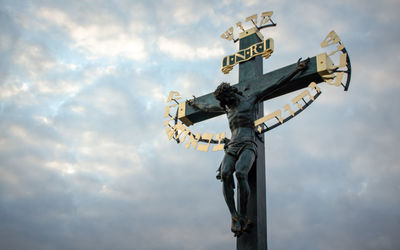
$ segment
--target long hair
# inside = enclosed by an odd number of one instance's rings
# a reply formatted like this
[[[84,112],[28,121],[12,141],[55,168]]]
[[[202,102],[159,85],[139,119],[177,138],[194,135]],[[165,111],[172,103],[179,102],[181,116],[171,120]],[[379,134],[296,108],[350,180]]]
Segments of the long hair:
[[[243,95],[241,91],[240,91],[235,87],[229,85],[231,84],[224,82],[223,82],[215,89],[214,94],[215,98],[219,101],[220,106],[226,110],[226,106],[234,106],[238,104],[239,100],[237,96],[234,94]]]

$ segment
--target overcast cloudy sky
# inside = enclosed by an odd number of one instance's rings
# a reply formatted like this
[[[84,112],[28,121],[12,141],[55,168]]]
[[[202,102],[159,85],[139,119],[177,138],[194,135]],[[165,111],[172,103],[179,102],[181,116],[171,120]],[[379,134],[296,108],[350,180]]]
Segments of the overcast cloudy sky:
[[[83,249],[87,250],[132,249],[153,249],[227,250],[235,248],[235,241],[230,231],[230,219],[221,191],[221,183],[215,180],[215,172],[224,152],[201,152],[187,149],[167,139],[163,125],[163,115],[169,90],[178,90],[185,99],[213,91],[220,81],[237,82],[237,68],[228,75],[220,73],[221,58],[236,51],[236,44],[220,39],[220,33],[250,15],[272,10],[277,27],[262,32],[275,40],[275,53],[263,63],[265,72],[293,63],[300,57],[314,56],[324,51],[318,45],[333,28],[342,39],[352,59],[353,74],[349,92],[322,83],[322,95],[305,111],[296,118],[266,134],[268,243],[270,249],[400,249],[400,165],[399,101],[400,91],[397,74],[400,61],[399,0],[369,1],[353,0],[318,1],[236,0],[168,1],[101,0],[97,1],[0,0],[0,249],[10,250],[43,249]],[[227,130],[227,121],[222,117],[193,127],[193,131],[214,133]],[[266,111],[272,111],[291,101],[293,93],[265,104]]]

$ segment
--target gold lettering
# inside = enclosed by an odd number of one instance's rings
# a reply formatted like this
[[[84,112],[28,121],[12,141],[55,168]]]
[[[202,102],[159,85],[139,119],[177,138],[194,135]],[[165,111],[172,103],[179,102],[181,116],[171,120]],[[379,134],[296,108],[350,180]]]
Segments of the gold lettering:
[[[179,92],[175,91],[170,91],[167,101],[167,103],[171,102],[172,100],[176,100],[181,99],[180,94]],[[176,98],[174,98],[174,95],[176,95]]]
[[[321,91],[320,89],[315,82],[311,82],[308,87],[311,89],[315,89],[319,94]]]
[[[245,55],[243,54],[245,54],[244,50],[241,50],[239,51],[236,53],[235,52],[235,57],[237,57],[235,61],[236,61],[235,65],[237,62],[238,61],[242,61],[237,59],[239,58],[244,60],[245,59]]]
[[[247,60],[251,59],[252,57],[252,51],[251,47],[249,47],[245,49],[245,55]]]
[[[321,43],[321,47],[324,48],[329,46],[340,42],[341,40],[337,34],[332,30]]]
[[[280,123],[283,123],[282,115],[281,114],[281,110],[279,109],[259,119],[254,122],[255,126],[257,126],[265,122],[274,118],[278,119]]]
[[[263,47],[264,51],[262,52],[262,56],[266,59],[268,59],[271,55],[273,52],[273,41],[272,39],[268,39],[263,41],[264,45]]]
[[[245,29],[243,27],[241,22],[237,22],[239,23],[236,23],[236,26],[242,30],[244,33]]]
[[[251,49],[251,57],[252,57],[256,56],[259,52],[257,50],[257,46],[258,48],[257,44],[253,45],[252,45],[250,49]]]
[[[339,68],[346,67],[347,65],[347,54],[345,53],[343,54],[341,54],[340,57],[340,61],[338,66]]]
[[[273,14],[273,11],[269,11],[267,12],[263,12],[262,14],[262,18],[260,23],[260,27],[261,26],[265,24],[268,23],[268,22]]]
[[[308,95],[311,100],[314,100],[314,98],[310,93],[308,90],[304,90],[304,91],[299,94],[299,95],[292,99],[292,103],[297,105],[298,108],[301,109],[303,108],[301,104],[299,103],[298,102],[304,98],[304,97]]]
[[[168,139],[170,140],[172,139],[175,132],[174,127],[170,127],[166,128],[166,131]]]
[[[167,105],[165,108],[164,117],[168,117],[169,115],[169,111],[171,107],[173,107],[177,106],[177,104],[173,104],[171,105]]]
[[[218,144],[213,147],[212,151],[220,151],[224,150],[224,148],[225,144],[221,144],[221,141],[226,138],[226,133],[224,132],[220,134],[216,134],[216,136],[215,136],[218,141]]]
[[[273,51],[273,41],[272,39],[268,39],[259,43],[252,45],[245,49],[243,49],[239,51],[233,55],[227,56],[223,58],[221,66],[221,70],[224,74],[228,74],[231,69],[237,64],[251,59],[255,56],[261,55],[267,58],[270,56]],[[267,46],[267,41],[269,44],[268,48]]]
[[[175,126],[175,131],[178,132],[175,138],[177,139],[181,138],[179,137],[188,129],[181,123],[177,123]]]
[[[342,82],[341,82],[344,76],[344,72],[341,72],[337,73],[337,74],[335,78],[335,82],[333,79],[328,80],[328,79],[324,81],[330,85],[339,86],[340,86]]]
[[[201,137],[202,137],[202,139],[208,140],[208,143],[205,145],[198,145],[197,150],[205,152],[207,152],[209,148],[211,139],[212,139],[213,135],[214,134],[207,133],[203,133]]]
[[[170,121],[175,119],[177,117],[171,117],[171,118],[167,120],[164,122],[164,126],[168,126],[168,125]]]
[[[283,107],[284,111],[289,111],[290,115],[293,116],[294,116],[294,113],[289,104],[287,104]]]
[[[196,145],[197,146],[201,136],[200,133],[197,133],[195,137],[194,137],[192,133],[189,136],[189,141],[185,146],[186,149],[189,149],[191,145],[195,149],[196,149]]]
[[[344,45],[343,44],[339,44],[336,50],[330,53],[328,56],[331,56],[337,53],[338,52],[343,50],[344,49]]]
[[[221,38],[228,40],[233,40],[233,27],[230,27],[226,32],[221,35]]]
[[[177,123],[176,125],[172,127],[168,127],[166,130],[167,134],[169,140],[173,138],[178,140],[181,135],[186,129],[186,127],[181,123]]]
[[[337,76],[334,74],[331,74],[327,75],[323,75],[322,77],[326,83],[328,80],[331,80],[335,78]]]
[[[191,132],[187,129],[183,131],[178,135],[177,139],[179,139],[179,144],[181,144],[185,141],[187,136],[190,132],[191,135]],[[181,139],[182,134],[183,136]]]
[[[257,27],[256,23],[257,25],[257,14],[254,14],[254,15],[247,17],[245,21],[247,22],[251,21],[254,25],[255,26]]]

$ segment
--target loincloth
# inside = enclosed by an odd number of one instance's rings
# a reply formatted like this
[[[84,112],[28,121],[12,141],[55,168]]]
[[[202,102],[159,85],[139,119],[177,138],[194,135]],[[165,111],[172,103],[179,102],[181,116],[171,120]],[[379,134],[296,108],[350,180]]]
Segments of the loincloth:
[[[253,141],[244,141],[240,142],[231,142],[226,145],[225,150],[226,153],[236,158],[236,160],[245,149],[248,149],[254,152],[255,155],[257,155],[257,146],[255,142]]]

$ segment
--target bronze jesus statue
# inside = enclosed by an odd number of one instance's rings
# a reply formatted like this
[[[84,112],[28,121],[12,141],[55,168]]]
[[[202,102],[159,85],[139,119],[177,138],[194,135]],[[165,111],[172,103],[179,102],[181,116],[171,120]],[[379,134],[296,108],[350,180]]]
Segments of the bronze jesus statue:
[[[228,119],[231,132],[231,138],[225,145],[225,154],[218,172],[217,179],[221,179],[223,186],[223,191],[224,197],[232,218],[231,230],[237,238],[244,232],[248,231],[251,222],[247,217],[247,206],[249,198],[250,189],[248,181],[248,174],[257,156],[256,131],[255,132],[254,122],[256,118],[256,110],[257,104],[263,100],[265,96],[276,90],[278,87],[282,87],[300,72],[306,70],[309,58],[301,62],[301,57],[292,73],[287,76],[282,78],[269,88],[251,95],[246,93],[246,89],[242,92],[228,83],[222,82],[217,88],[214,93],[215,98],[219,101],[219,106],[215,106],[199,103],[196,98],[189,100],[189,104],[205,112],[209,112],[226,113]],[[235,173],[240,194],[238,203],[240,207],[236,208],[234,197],[234,184],[233,173]]]

